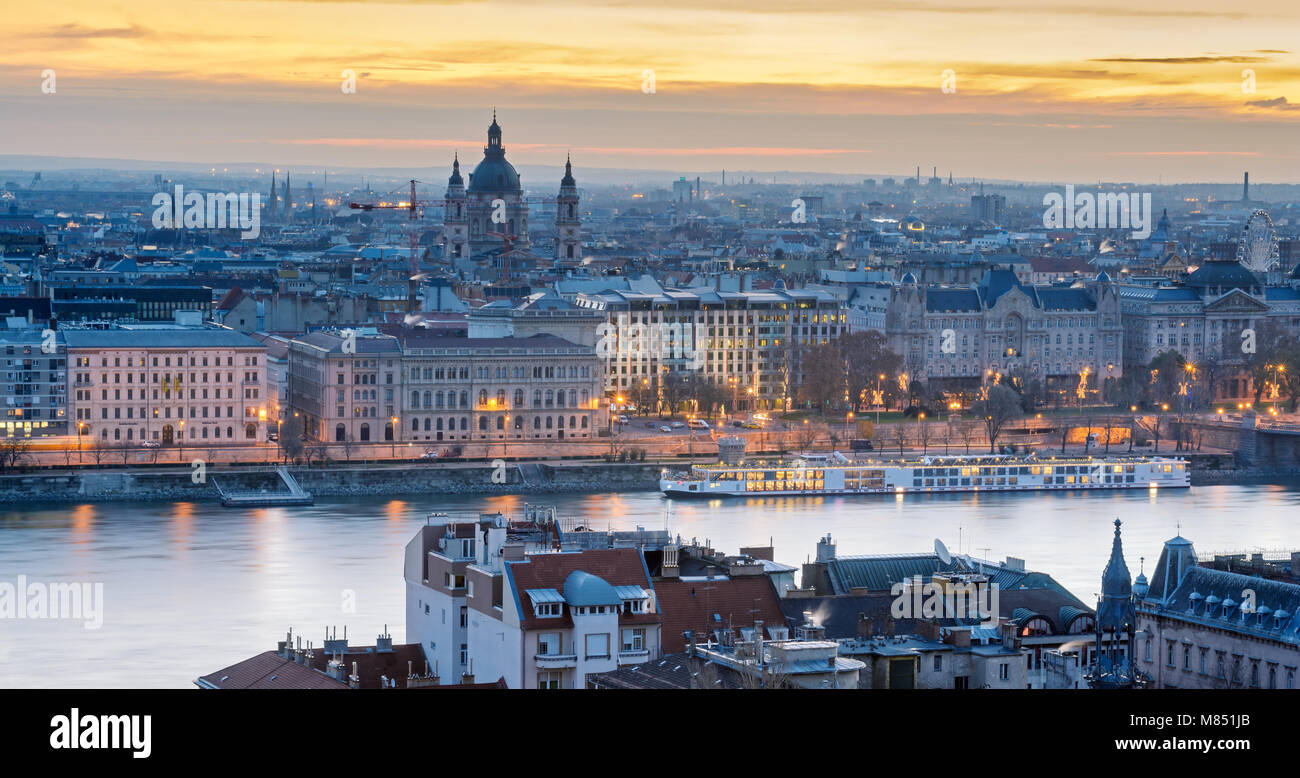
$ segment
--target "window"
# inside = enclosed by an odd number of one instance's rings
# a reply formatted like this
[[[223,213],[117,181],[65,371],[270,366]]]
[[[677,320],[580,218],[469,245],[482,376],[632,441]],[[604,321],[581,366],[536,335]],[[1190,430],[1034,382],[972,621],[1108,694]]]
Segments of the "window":
[[[933,658],[933,669],[936,673],[942,671],[943,658],[942,655],[936,654]]]
[[[597,634],[589,634],[585,636],[585,659],[609,658],[609,636],[606,632]]]
[[[562,676],[561,672],[540,672],[538,675],[538,689],[559,689]]]
[[[1009,680],[1009,663],[1004,663],[999,664],[999,679],[1004,681]]]
[[[539,617],[557,617],[561,615],[561,603],[550,602],[552,603],[541,603],[536,606],[536,612]]]
[[[622,645],[621,650],[625,652],[632,651],[641,651],[645,650],[645,628],[631,628],[622,630]]]
[[[562,642],[560,633],[541,633],[538,635],[537,654],[543,656],[553,656],[562,654]]]

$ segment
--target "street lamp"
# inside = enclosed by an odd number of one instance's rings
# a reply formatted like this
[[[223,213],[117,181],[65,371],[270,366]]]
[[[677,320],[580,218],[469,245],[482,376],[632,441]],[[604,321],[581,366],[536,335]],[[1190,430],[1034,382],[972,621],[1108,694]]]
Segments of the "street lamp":
[[[391,445],[392,452],[392,456],[395,460],[395,448],[398,432],[398,417],[394,416],[391,417],[392,427]]]
[[[185,419],[179,421],[177,438],[178,444],[178,462],[183,461],[184,432]]]
[[[927,453],[928,445],[927,437],[923,433],[923,425],[926,415],[923,411],[918,413],[917,417],[918,423],[918,437],[920,438],[923,445],[923,456]]]
[[[77,425],[78,435],[78,460],[80,465],[82,462],[82,436],[84,432],[85,425],[84,422],[78,421]]]

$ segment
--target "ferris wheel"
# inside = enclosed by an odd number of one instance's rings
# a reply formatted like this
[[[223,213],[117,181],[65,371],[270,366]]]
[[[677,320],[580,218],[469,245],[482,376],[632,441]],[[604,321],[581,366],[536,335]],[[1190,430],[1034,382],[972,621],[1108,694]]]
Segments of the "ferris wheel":
[[[1244,225],[1237,245],[1237,261],[1249,270],[1256,272],[1266,272],[1273,269],[1279,263],[1279,253],[1277,237],[1271,218],[1267,212],[1261,209],[1253,212]]]

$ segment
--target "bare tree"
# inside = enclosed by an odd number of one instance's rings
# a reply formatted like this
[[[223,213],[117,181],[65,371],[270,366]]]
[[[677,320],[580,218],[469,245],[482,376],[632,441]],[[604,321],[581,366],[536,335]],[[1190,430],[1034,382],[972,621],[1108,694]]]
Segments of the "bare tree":
[[[343,441],[341,442],[345,458],[350,463],[351,456],[357,448],[357,444],[355,439],[349,431],[344,437]]]
[[[998,383],[990,388],[986,398],[975,403],[974,409],[984,421],[985,430],[988,436],[991,453],[996,453],[996,442],[1007,423],[1020,416],[1021,412],[1020,397],[1015,391]]]
[[[85,445],[86,450],[96,465],[97,466],[101,465],[104,457],[107,453],[106,444],[92,438]]]
[[[907,441],[907,432],[905,422],[899,421],[893,425],[892,434],[893,441],[897,444],[899,453],[902,456],[904,446]]]
[[[6,472],[19,469],[29,458],[30,441],[24,438],[9,437],[0,440],[0,471]]]
[[[958,435],[965,447],[965,453],[969,455],[971,443],[975,440],[977,429],[975,423],[962,421],[957,424],[957,431]]]

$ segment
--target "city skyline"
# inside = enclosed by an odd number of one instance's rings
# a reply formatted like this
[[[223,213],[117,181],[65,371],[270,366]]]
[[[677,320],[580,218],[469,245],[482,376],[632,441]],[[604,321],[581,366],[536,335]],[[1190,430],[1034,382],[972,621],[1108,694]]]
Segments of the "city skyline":
[[[122,10],[74,1],[56,10],[16,9],[0,60],[0,127],[8,154],[210,163],[226,160],[275,160],[276,166],[442,167],[456,151],[474,153],[488,112],[498,107],[510,156],[519,165],[555,165],[570,151],[578,168],[880,174],[937,166],[941,176],[1039,181],[1232,182],[1247,168],[1259,184],[1300,180],[1300,158],[1287,141],[1294,132],[1300,63],[1286,41],[1299,12],[1277,1],[1241,13],[1206,2],[1044,7],[1021,3],[934,2],[902,9],[865,9],[832,0],[793,10],[771,3],[677,3],[665,19],[662,5],[574,3],[504,7],[495,3],[219,2],[187,4],[183,14],[152,0]],[[345,70],[356,74],[356,93],[344,92]]]

